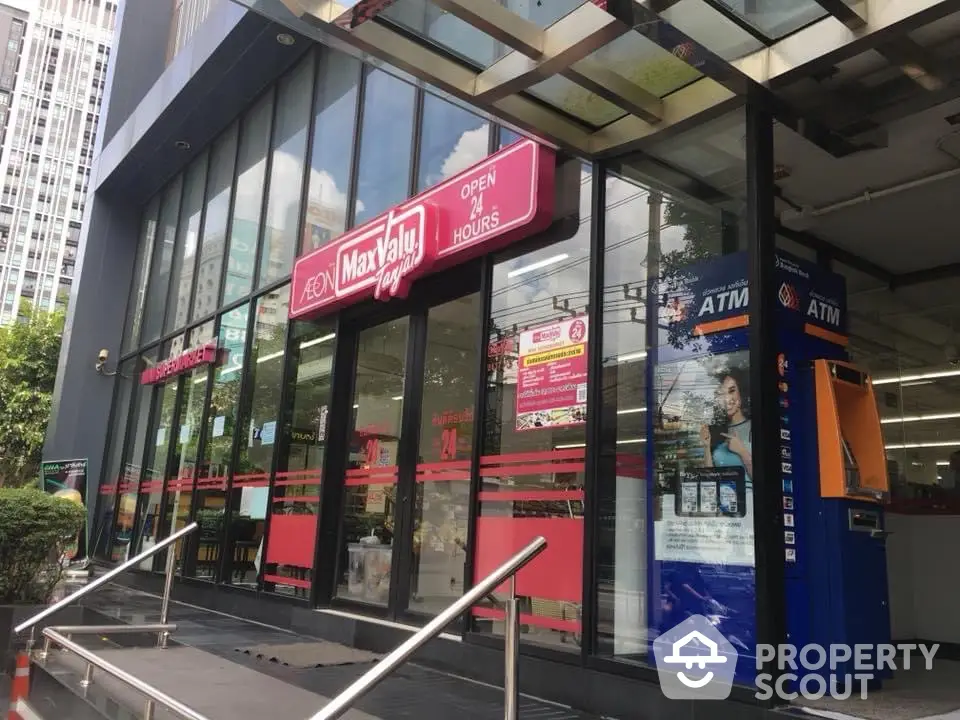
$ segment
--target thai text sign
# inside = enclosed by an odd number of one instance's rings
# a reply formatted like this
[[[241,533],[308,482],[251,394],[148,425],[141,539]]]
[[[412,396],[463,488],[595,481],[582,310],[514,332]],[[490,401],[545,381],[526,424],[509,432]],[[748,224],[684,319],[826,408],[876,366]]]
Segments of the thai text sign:
[[[519,344],[519,365],[516,402],[516,426],[519,431],[541,428],[573,425],[585,422],[586,410],[587,344],[588,319],[583,316],[542,326],[521,332]]]
[[[412,281],[429,273],[491,251],[545,229],[552,222],[555,161],[553,151],[527,139],[509,147],[297,260],[293,271],[289,315],[293,319],[329,311],[371,296],[381,300],[405,296]]]
[[[157,384],[165,382],[170,378],[186,372],[202,365],[214,363],[217,358],[218,346],[216,342],[211,342],[204,345],[190,349],[174,357],[161,361],[154,366],[146,369],[141,373],[140,384]]]

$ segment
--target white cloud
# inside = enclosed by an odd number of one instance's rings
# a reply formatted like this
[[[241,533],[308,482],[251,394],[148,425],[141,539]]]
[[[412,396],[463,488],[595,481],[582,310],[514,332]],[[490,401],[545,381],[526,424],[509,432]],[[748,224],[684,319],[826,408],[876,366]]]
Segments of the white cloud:
[[[441,167],[443,177],[438,179],[429,178],[430,184],[433,184],[458,173],[483,159],[488,154],[489,132],[488,126],[485,124],[480,127],[467,131],[463,133],[450,154],[444,161]]]

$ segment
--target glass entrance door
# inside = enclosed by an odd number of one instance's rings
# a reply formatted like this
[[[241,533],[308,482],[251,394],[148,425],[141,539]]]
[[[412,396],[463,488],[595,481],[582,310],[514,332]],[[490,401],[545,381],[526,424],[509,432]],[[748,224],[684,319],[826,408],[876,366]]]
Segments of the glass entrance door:
[[[341,542],[337,597],[385,607],[389,604],[397,518],[396,508],[404,395],[407,373],[407,352],[410,318],[403,317],[359,331],[357,335],[350,428],[345,468]]]
[[[463,593],[470,489],[470,461],[473,444],[475,385],[480,363],[479,330],[481,319],[480,295],[476,292],[438,305],[415,308],[411,314],[357,331],[348,439],[345,462],[341,541],[339,550],[336,595],[338,599],[383,607],[391,614],[435,615]]]

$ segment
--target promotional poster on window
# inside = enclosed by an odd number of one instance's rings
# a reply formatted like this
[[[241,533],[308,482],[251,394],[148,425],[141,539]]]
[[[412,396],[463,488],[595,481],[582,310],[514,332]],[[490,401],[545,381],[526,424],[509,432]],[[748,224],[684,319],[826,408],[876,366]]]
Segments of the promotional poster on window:
[[[85,506],[87,486],[88,459],[75,459],[63,461],[45,461],[41,463],[40,471],[43,490],[81,506]],[[87,541],[86,524],[75,540],[71,542],[65,550],[65,554],[68,560],[73,561],[84,557],[86,553]]]
[[[588,317],[581,316],[526,330],[520,334],[516,405],[516,426],[518,431],[576,425],[585,422],[587,394],[587,347]]]
[[[660,494],[659,513],[655,523],[656,560],[705,564],[754,566],[754,538],[752,508],[752,423],[749,398],[749,351],[743,350],[724,354],[702,356],[659,365],[655,375],[658,416],[655,428],[655,447],[656,477]]]

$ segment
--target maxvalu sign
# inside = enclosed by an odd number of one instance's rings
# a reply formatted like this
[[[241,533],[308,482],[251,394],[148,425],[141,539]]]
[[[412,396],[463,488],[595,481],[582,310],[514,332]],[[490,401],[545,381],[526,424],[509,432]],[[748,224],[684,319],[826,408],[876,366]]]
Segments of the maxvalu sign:
[[[499,248],[547,228],[553,217],[555,157],[553,151],[529,139],[516,143],[297,260],[293,271],[289,316],[294,319],[324,313],[372,296],[381,300],[405,296],[411,283],[417,278]]]

